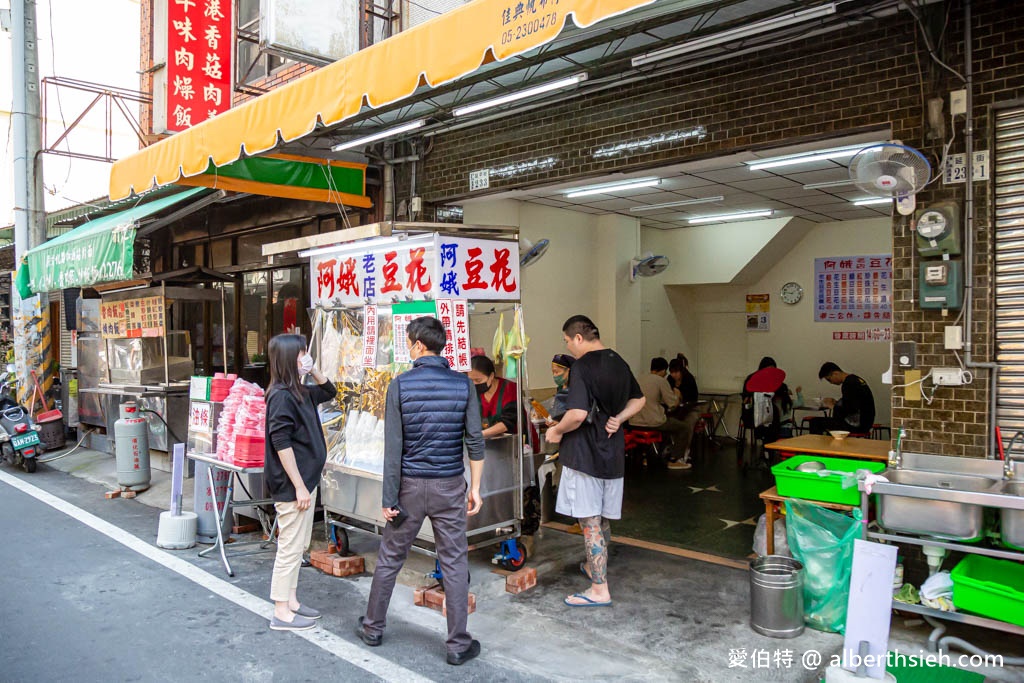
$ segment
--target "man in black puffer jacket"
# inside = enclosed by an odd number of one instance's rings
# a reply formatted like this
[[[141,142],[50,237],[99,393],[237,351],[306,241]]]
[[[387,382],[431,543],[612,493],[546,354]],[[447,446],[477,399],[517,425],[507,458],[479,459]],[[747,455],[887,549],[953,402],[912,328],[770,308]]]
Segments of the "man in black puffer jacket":
[[[469,376],[451,370],[447,361],[439,355],[446,342],[446,332],[438,319],[426,316],[411,321],[407,328],[413,368],[395,378],[389,386],[386,401],[382,513],[389,523],[385,526],[365,617],[360,617],[356,634],[370,647],[381,644],[394,583],[425,517],[431,520],[446,598],[448,627],[447,662],[458,666],[480,654],[480,644],[468,634],[468,558],[466,517],[479,513],[482,503],[480,492],[484,453],[479,401]],[[463,444],[469,453],[471,482],[467,490],[463,460]]]

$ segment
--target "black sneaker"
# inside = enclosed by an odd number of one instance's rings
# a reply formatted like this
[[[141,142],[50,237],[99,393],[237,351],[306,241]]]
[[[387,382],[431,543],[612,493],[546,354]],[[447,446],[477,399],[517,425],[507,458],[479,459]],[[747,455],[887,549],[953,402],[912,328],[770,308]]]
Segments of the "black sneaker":
[[[474,639],[468,648],[462,652],[456,653],[447,653],[447,663],[451,665],[459,666],[479,656],[481,649],[480,642]]]
[[[367,646],[374,647],[380,646],[382,643],[382,635],[372,635],[366,632],[363,623],[365,618],[361,616],[358,620],[357,628],[355,630],[357,635]]]

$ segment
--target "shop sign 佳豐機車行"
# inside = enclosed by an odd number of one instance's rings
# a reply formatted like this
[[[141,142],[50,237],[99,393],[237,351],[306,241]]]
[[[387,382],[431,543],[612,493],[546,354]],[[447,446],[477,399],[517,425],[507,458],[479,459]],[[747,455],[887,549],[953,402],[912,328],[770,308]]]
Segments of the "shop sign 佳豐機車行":
[[[311,306],[332,307],[369,303],[387,303],[448,298],[474,300],[518,300],[520,295],[518,244],[511,242],[436,235],[426,239],[418,238],[389,241],[383,244],[344,248],[316,255],[311,260]]]
[[[233,0],[167,0],[167,111],[167,130],[182,131],[228,110],[231,106],[232,86],[232,62],[234,29],[233,16]]]

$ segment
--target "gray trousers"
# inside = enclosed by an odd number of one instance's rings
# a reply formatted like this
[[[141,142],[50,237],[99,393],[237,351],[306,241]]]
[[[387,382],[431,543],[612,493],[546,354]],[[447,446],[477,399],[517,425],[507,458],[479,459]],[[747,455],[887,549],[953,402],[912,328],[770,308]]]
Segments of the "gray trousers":
[[[372,635],[382,634],[386,626],[386,617],[397,576],[420,529],[424,518],[430,518],[435,538],[437,556],[442,569],[447,611],[448,635],[446,643],[449,654],[463,652],[471,645],[471,637],[467,630],[468,612],[468,547],[466,535],[466,482],[463,476],[445,478],[419,478],[403,477],[399,494],[399,507],[409,515],[397,529],[390,523],[385,526],[372,581],[366,614],[363,625],[366,632]]]

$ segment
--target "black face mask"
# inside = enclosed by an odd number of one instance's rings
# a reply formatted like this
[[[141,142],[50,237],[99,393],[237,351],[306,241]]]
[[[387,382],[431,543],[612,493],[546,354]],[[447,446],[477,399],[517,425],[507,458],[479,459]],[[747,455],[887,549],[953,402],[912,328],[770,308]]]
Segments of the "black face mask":
[[[477,393],[481,395],[485,394],[489,387],[486,383],[481,383],[475,385]]]

